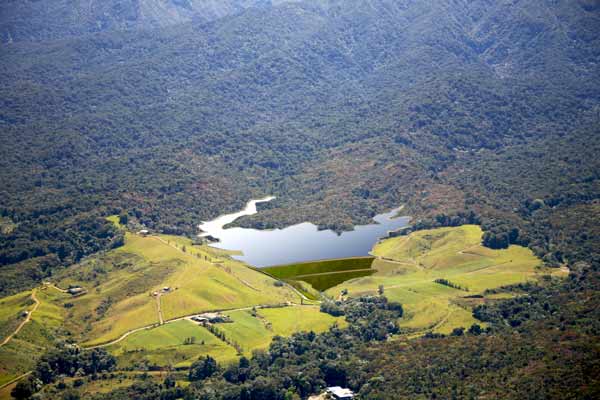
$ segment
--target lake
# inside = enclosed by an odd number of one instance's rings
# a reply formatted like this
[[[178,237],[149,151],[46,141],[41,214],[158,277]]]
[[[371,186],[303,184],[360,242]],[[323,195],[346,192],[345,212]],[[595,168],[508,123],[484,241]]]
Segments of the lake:
[[[360,256],[367,255],[379,238],[386,237],[388,232],[404,227],[408,224],[409,217],[393,217],[399,212],[400,208],[378,215],[373,218],[376,223],[372,224],[355,226],[353,231],[344,232],[340,234],[330,230],[319,230],[316,225],[306,222],[280,229],[268,230],[249,229],[236,227],[227,229],[222,228],[240,217],[257,213],[256,203],[271,201],[274,197],[249,201],[244,209],[235,213],[223,215],[211,221],[200,223],[199,228],[204,232],[200,236],[211,236],[220,240],[210,245],[222,249],[242,251],[243,255],[233,257],[256,267],[262,267],[314,260]]]

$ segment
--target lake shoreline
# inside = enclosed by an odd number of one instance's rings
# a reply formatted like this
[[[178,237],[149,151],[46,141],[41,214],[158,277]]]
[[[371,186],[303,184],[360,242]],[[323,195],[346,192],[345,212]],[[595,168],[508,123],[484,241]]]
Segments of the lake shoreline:
[[[203,232],[197,236],[214,241],[208,244],[215,248],[241,251],[242,255],[232,257],[258,268],[289,264],[341,258],[368,257],[372,246],[382,239],[389,237],[390,233],[406,227],[410,218],[406,216],[398,216],[403,206],[398,207],[388,212],[379,214],[373,217],[373,224],[355,225],[352,230],[339,233],[329,229],[324,229],[309,222],[304,222],[286,227],[265,230],[252,228],[226,227],[241,217],[258,214],[256,204],[273,200],[275,196],[267,196],[263,198],[249,200],[245,208],[235,213],[224,214],[210,221],[203,222],[197,226]]]

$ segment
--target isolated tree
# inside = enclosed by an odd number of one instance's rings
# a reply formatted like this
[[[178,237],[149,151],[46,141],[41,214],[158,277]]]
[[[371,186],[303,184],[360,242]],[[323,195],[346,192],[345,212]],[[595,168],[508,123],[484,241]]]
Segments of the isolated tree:
[[[250,366],[250,362],[249,359],[244,356],[242,356],[239,361],[239,367],[242,368],[247,368]]]
[[[378,288],[378,294],[381,296],[385,295],[384,294],[384,287],[383,285],[379,285]]]

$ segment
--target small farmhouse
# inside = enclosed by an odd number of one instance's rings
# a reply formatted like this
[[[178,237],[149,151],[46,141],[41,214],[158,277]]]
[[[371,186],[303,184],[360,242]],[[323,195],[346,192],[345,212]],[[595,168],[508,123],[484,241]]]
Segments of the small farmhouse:
[[[354,395],[353,391],[347,388],[342,388],[338,386],[333,386],[335,387],[328,387],[327,389],[327,393],[331,395],[334,399],[347,400],[353,399]]]
[[[220,313],[204,313],[199,315],[198,315],[191,318],[193,321],[204,324],[205,323],[223,323],[232,322],[230,318],[227,316]]]
[[[71,287],[66,291],[70,294],[74,296],[80,295],[85,293],[85,289],[81,287]]]

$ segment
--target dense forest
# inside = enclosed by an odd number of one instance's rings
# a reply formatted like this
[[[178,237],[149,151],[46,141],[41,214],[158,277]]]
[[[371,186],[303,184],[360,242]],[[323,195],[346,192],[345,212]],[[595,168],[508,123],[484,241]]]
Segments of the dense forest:
[[[597,197],[598,100],[599,14],[594,2],[424,2],[370,1],[230,2],[214,9],[211,17],[196,1],[189,2],[188,12],[207,16],[162,22],[156,30],[143,9],[153,2],[132,2],[136,18],[120,11],[128,2],[114,2],[113,14],[133,24],[110,24],[91,32],[84,24],[102,26],[93,11],[84,22],[71,19],[68,12],[60,14],[68,33],[43,33],[40,26],[55,26],[41,10],[63,10],[64,2],[54,0],[13,5],[0,19],[0,26],[14,38],[2,46],[0,114],[2,193],[0,205],[3,224],[0,257],[4,292],[27,287],[51,271],[43,265],[66,263],[119,242],[118,236],[102,218],[115,213],[130,214],[132,223],[165,232],[194,235],[198,221],[238,208],[253,195],[275,194],[279,198],[258,216],[239,223],[260,227],[282,226],[307,220],[340,231],[365,222],[382,210],[406,204],[405,212],[417,220],[472,210],[487,221],[491,247],[505,245],[504,233],[518,228],[540,255],[559,260],[555,240],[544,234],[557,221],[556,215],[592,208]],[[578,239],[590,248],[594,235],[588,231]],[[14,281],[15,269],[29,268],[31,273]],[[551,205],[547,208],[528,210],[536,199]],[[166,2],[180,10],[182,2]],[[29,25],[15,23],[29,17]]]
[[[238,225],[262,228],[281,227],[305,221],[341,232],[402,204],[412,219],[410,230],[466,224],[482,225],[484,245],[496,249],[518,244],[528,247],[549,266],[568,266],[570,278],[520,286],[521,297],[482,304],[473,315],[489,328],[467,326],[446,337],[434,335],[415,340],[387,341],[403,308],[379,297],[358,299],[350,305],[324,304],[323,311],[346,316],[351,327],[319,334],[305,333],[275,340],[269,349],[232,365],[220,365],[210,358],[199,359],[189,371],[190,387],[182,388],[169,378],[160,384],[143,376],[131,386],[92,396],[98,399],[302,399],[328,385],[349,386],[363,398],[597,398],[600,392],[599,372],[600,164],[600,5],[594,0],[521,1],[463,0],[226,0],[106,0],[27,0],[2,2],[0,12],[0,295],[32,288],[61,267],[123,244],[123,235],[106,217],[120,214],[130,228],[194,236],[199,222],[241,208],[249,198],[275,194],[276,200],[262,206],[261,213],[238,220]],[[85,353],[68,345],[44,356],[33,375],[18,385],[14,397],[25,399],[51,381],[82,374],[99,381],[112,372],[114,360],[104,352]],[[47,398],[78,398],[65,387]]]

